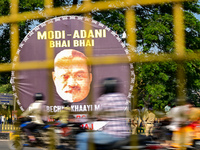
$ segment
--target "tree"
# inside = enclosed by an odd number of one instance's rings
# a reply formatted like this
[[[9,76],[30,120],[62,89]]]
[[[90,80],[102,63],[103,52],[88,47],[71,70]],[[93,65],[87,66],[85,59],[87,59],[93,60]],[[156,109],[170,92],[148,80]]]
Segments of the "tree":
[[[137,38],[137,50],[138,54],[146,55],[147,54],[153,54],[170,53],[174,52],[174,46],[173,23],[173,17],[172,10],[173,4],[169,3],[165,4],[144,6],[138,6],[134,7],[136,12]],[[153,105],[155,109],[159,110],[163,110],[164,106],[170,103],[175,104],[176,99],[177,95],[177,77],[176,73],[177,69],[177,63],[172,61],[167,62],[143,63],[135,63],[136,83],[137,81],[136,88],[138,92],[138,105],[144,106],[144,104]],[[194,17],[194,13],[200,14],[200,6],[196,0],[192,2],[185,2],[184,5],[185,38],[186,40],[186,52],[191,53],[199,50],[200,42],[200,21]],[[195,61],[186,62],[182,64],[185,65],[186,75],[186,94],[188,98],[193,100],[196,104],[200,106],[200,96],[199,67],[199,60],[193,60]],[[94,19],[99,21],[105,24],[115,31],[120,34],[124,32],[124,8],[119,10],[113,10],[102,12],[93,12]]]
[[[170,53],[174,52],[174,46],[173,23],[173,3],[167,3],[166,4],[154,5],[142,6],[138,6],[134,7],[136,13],[136,17],[137,50],[138,54],[146,55],[147,54],[153,54]],[[172,61],[167,62],[141,63],[135,63],[136,83],[136,88],[138,92],[138,105],[144,106],[144,104],[149,105],[153,105],[155,109],[159,110],[163,110],[164,106],[170,103],[175,104],[175,100],[177,96],[176,90],[177,88],[177,79],[176,75],[177,67],[177,63]],[[200,14],[200,6],[197,1],[187,2],[184,3],[184,18],[185,26],[186,52],[194,52],[198,50],[200,45],[200,29],[200,21],[194,17],[194,13]],[[182,65],[185,65],[187,83],[186,85],[187,91],[186,93],[189,98],[194,100],[198,104],[200,100],[200,95],[198,95],[200,87],[199,83],[199,61],[195,60],[194,61],[186,62]],[[124,8],[119,10],[113,10],[101,12],[93,12],[94,19],[99,21],[105,24],[115,31],[119,34],[123,33],[124,29]]]
[[[148,53],[170,53],[174,51],[173,32],[173,27],[172,4],[164,4],[162,5],[154,5],[143,7],[136,7],[137,17],[137,33],[138,47],[142,47],[139,51],[145,54]],[[176,80],[176,74],[177,66],[176,62],[166,62],[162,63],[154,63],[138,64],[136,68],[137,72],[137,78],[139,93],[139,105],[147,101],[154,106],[155,109],[162,109],[169,102],[173,103],[176,96],[176,89],[177,85]],[[185,2],[184,5],[185,22],[186,42],[186,52],[198,51],[200,42],[199,37],[199,33],[200,21],[195,18],[193,13],[200,13],[200,7],[197,3],[197,1],[192,2]],[[182,64],[185,65],[186,75],[186,79],[187,97],[196,101],[196,104],[200,100],[197,95],[197,91],[198,93],[200,88],[199,79],[199,71],[200,61],[194,60],[196,61],[186,62]]]

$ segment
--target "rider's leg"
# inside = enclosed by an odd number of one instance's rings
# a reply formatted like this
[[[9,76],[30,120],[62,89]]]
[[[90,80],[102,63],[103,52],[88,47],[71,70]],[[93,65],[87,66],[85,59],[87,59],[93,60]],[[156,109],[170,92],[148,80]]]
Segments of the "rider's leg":
[[[122,140],[124,138],[117,137],[110,134],[108,134],[104,132],[98,131],[100,132],[87,132],[81,133],[77,135],[77,150],[88,150],[88,143],[91,142],[97,144],[107,144],[118,141],[118,140]],[[89,139],[91,136],[92,140],[90,141]]]
[[[37,126],[37,124],[33,123],[29,123],[31,124],[26,124],[28,125],[22,128],[24,129],[22,129],[27,135],[30,141],[35,141],[35,138],[32,134],[31,130],[34,130]]]

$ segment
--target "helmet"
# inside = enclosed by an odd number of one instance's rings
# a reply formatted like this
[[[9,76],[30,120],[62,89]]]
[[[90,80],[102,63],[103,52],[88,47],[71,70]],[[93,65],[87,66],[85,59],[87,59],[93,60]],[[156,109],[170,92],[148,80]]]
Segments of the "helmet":
[[[35,101],[39,100],[43,100],[44,98],[43,94],[41,93],[35,93],[34,98]]]
[[[66,107],[71,105],[72,104],[68,101],[64,100],[63,103],[64,106]]]
[[[104,93],[103,91],[104,94],[110,93],[114,93],[117,92],[117,89],[119,85],[119,82],[117,78],[111,77],[113,78],[105,78],[102,83]]]

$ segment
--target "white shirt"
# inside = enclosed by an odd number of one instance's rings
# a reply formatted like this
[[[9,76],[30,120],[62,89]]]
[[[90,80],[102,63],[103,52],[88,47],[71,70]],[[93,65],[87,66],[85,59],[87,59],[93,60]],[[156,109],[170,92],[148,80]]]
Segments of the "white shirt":
[[[167,114],[167,118],[168,117],[172,119],[171,122],[171,124],[166,127],[172,131],[177,131],[179,129],[180,125],[182,122],[186,122],[188,119],[188,117],[189,105],[180,105],[182,106],[177,106],[172,108]]]

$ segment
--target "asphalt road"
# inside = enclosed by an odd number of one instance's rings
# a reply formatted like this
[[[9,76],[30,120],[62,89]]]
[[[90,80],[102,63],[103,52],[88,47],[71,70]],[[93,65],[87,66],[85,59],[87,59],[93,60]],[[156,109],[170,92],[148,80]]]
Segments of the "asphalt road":
[[[8,147],[9,141],[7,140],[1,140],[0,143],[0,150],[9,150],[9,145]],[[42,150],[42,148],[33,148],[27,147],[22,150]]]

